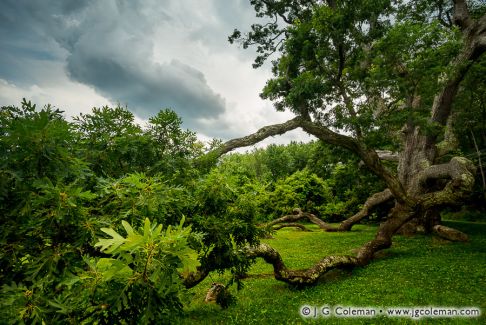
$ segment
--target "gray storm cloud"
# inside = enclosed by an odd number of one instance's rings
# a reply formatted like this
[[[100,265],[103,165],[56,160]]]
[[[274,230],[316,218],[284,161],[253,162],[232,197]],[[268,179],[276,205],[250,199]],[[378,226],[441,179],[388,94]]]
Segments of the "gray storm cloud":
[[[0,10],[3,14],[2,34],[7,38],[9,34],[21,39],[28,36],[32,41],[23,46],[31,46],[30,57],[40,59],[41,53],[59,52],[60,49],[48,48],[53,45],[44,41],[52,37],[63,50],[67,72],[71,79],[93,87],[101,94],[112,101],[127,105],[141,117],[146,118],[155,114],[162,108],[171,107],[184,119],[188,127],[195,126],[198,119],[209,118],[216,118],[225,111],[225,99],[213,91],[208,84],[203,73],[185,63],[179,61],[175,58],[165,63],[155,62],[152,55],[153,45],[152,39],[153,29],[157,24],[170,22],[171,18],[158,1],[118,1],[114,0],[100,1],[54,1],[13,1],[5,0],[0,5]],[[4,43],[3,47],[13,49],[11,40],[10,44]],[[7,66],[3,75],[10,75]],[[14,64],[15,56],[7,58]],[[163,44],[168,48],[172,44]],[[27,53],[24,48],[21,53]]]
[[[186,64],[174,59],[167,63],[156,63],[152,57],[153,42],[151,40],[152,27],[156,20],[168,16],[161,12],[144,11],[144,6],[135,6],[133,2],[108,1],[93,4],[82,14],[77,17],[67,17],[64,24],[70,26],[65,33],[58,33],[57,37],[59,41],[69,52],[67,59],[67,71],[72,79],[95,87],[101,94],[113,100],[126,104],[140,116],[146,118],[153,115],[162,108],[171,107],[181,115],[189,126],[198,118],[215,118],[225,111],[225,100],[211,89],[202,73]],[[170,47],[171,43],[164,45]]]
[[[184,126],[207,137],[218,137],[226,139],[241,135],[243,129],[254,124],[261,125],[266,122],[248,117],[259,109],[260,103],[247,96],[248,92],[259,78],[245,71],[245,66],[250,69],[254,53],[238,49],[227,42],[227,37],[234,28],[245,29],[255,20],[255,14],[248,0],[102,0],[45,0],[41,1],[23,0],[0,0],[0,79],[20,89],[39,89],[49,96],[56,90],[64,96],[69,96],[74,84],[86,85],[100,95],[96,105],[105,100],[125,105],[140,117],[145,118],[155,115],[162,108],[172,108],[183,118]],[[70,107],[59,107],[75,114],[89,109],[75,104]],[[90,94],[90,92],[74,93],[71,99]],[[253,91],[250,95],[258,99],[258,94]],[[13,102],[1,104],[19,104]],[[90,98],[83,98],[86,103]],[[73,81],[72,85],[65,82]]]

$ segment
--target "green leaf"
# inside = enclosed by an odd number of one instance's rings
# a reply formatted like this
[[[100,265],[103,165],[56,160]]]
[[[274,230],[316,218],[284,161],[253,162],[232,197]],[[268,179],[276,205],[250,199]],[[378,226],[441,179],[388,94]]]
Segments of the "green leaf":
[[[133,270],[128,266],[120,260],[109,258],[100,258],[96,264],[97,270],[102,273],[103,281],[109,281],[115,277],[127,279],[133,274]]]
[[[95,245],[95,247],[100,247],[101,245],[101,251],[105,251],[107,253],[114,253],[122,244],[126,242],[126,239],[120,235],[114,230],[110,228],[100,228],[102,229],[100,230],[113,237],[110,239],[99,239],[99,240]]]
[[[134,231],[130,224],[124,220],[122,221],[122,225],[126,231],[128,235],[129,236],[134,234]]]
[[[144,223],[144,227],[143,229],[144,233],[143,235],[145,239],[148,239],[150,237],[151,231],[151,227],[150,229],[151,224],[149,219],[147,218],[145,218]]]

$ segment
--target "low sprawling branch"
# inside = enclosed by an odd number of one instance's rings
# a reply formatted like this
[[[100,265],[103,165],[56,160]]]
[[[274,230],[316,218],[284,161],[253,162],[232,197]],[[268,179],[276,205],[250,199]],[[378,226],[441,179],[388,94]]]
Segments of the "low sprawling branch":
[[[415,217],[418,214],[414,207],[409,207],[398,204],[397,203],[390,213],[390,217],[385,222],[381,224],[374,239],[363,245],[359,250],[357,258],[360,265],[365,265],[369,263],[369,261],[373,259],[375,253],[381,250],[391,247],[393,235],[406,223]]]
[[[248,257],[253,258],[260,257],[273,266],[275,279],[291,284],[298,285],[311,285],[316,283],[320,277],[332,269],[341,268],[351,268],[358,265],[357,257],[349,256],[329,256],[324,258],[310,268],[305,270],[291,270],[286,267],[280,254],[274,249],[268,245],[262,243],[260,245],[246,248],[245,252]]]
[[[300,209],[294,209],[292,214],[281,217],[262,225],[264,227],[268,229],[278,230],[284,227],[297,227],[303,230],[307,229],[302,225],[293,222],[306,219],[317,225],[322,229],[328,232],[339,232],[350,231],[353,225],[354,225],[369,215],[370,210],[393,199],[393,196],[390,190],[386,189],[386,190],[374,194],[366,200],[359,212],[358,212],[349,218],[343,221],[338,227],[334,227],[317,217],[312,213],[304,212]]]
[[[279,230],[283,228],[289,227],[298,228],[302,230],[302,231],[311,232],[311,230],[307,228],[302,224],[296,223],[282,223],[280,224],[274,225],[272,228],[273,231]]]
[[[181,274],[182,280],[182,282],[185,287],[189,289],[197,285],[205,279],[209,274],[211,270],[205,267],[200,266],[196,268],[196,272],[192,272],[188,274],[182,275]]]
[[[469,240],[468,235],[458,230],[441,225],[435,225],[433,228],[433,232],[439,236],[440,237],[446,239],[450,241],[454,241],[465,242]]]
[[[322,229],[329,231],[337,231],[337,229],[328,224],[311,213],[305,212],[298,208],[297,208],[292,211],[292,214],[284,216],[262,225],[264,228],[271,229],[275,225],[283,223],[299,221],[299,220],[306,219],[313,223],[317,225]]]
[[[416,215],[417,211],[409,207],[397,204],[391,211],[392,216],[380,226],[375,238],[362,246],[359,250],[357,257],[347,255],[341,256],[329,256],[325,257],[313,266],[305,270],[290,270],[286,267],[280,254],[274,249],[266,244],[245,248],[245,252],[246,256],[251,258],[260,257],[273,266],[275,278],[286,283],[298,285],[311,285],[316,283],[320,277],[330,270],[338,268],[351,268],[368,264],[374,257],[376,252],[391,247],[393,236],[403,224],[409,221]]]
[[[343,221],[339,226],[338,231],[350,231],[353,225],[357,223],[369,215],[370,210],[375,207],[382,204],[387,202],[394,198],[389,188],[385,190],[374,194],[366,200],[362,208],[356,214],[349,218]]]

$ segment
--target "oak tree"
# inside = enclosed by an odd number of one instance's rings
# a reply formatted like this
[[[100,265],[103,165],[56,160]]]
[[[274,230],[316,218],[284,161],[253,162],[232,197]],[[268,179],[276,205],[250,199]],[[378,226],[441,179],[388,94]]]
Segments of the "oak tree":
[[[465,157],[448,155],[454,147],[451,137],[456,99],[462,91],[462,81],[468,76],[468,72],[481,60],[486,49],[486,5],[478,1],[457,0],[453,1],[423,0],[412,1],[300,0],[250,0],[257,14],[265,22],[253,25],[247,34],[236,30],[228,39],[245,47],[256,46],[258,55],[253,67],[262,66],[267,59],[276,57],[271,63],[274,77],[268,81],[261,94],[262,98],[273,100],[277,111],[290,110],[296,117],[283,123],[263,127],[253,134],[226,142],[216,152],[221,155],[236,148],[254,144],[266,138],[300,128],[324,142],[342,147],[359,156],[363,163],[386,184],[386,190],[370,196],[359,213],[341,224],[338,230],[349,230],[353,223],[362,219],[371,208],[392,199],[394,203],[386,219],[380,226],[374,239],[364,244],[356,256],[328,256],[307,271],[288,270],[277,251],[264,244],[249,248],[247,253],[254,257],[262,257],[274,266],[275,278],[286,282],[297,284],[313,284],[324,272],[337,267],[351,267],[370,263],[376,252],[391,247],[393,235],[400,231],[434,231],[444,237],[454,240],[465,240],[467,236],[457,231],[440,225],[440,210],[447,206],[461,204],[473,188],[476,172],[476,166]]]

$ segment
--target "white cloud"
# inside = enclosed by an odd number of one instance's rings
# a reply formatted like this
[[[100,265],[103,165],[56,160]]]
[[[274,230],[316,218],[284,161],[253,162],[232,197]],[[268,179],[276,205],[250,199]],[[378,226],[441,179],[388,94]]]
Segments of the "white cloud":
[[[40,85],[34,84],[27,87],[18,86],[0,78],[0,106],[5,106],[10,105],[19,106],[23,98],[30,100],[39,107],[49,104],[64,111],[67,118],[69,118],[80,113],[89,113],[93,107],[99,107],[107,105],[114,105],[98,94],[90,87],[77,83],[72,82],[66,77],[61,84],[55,85]]]

